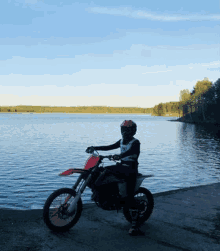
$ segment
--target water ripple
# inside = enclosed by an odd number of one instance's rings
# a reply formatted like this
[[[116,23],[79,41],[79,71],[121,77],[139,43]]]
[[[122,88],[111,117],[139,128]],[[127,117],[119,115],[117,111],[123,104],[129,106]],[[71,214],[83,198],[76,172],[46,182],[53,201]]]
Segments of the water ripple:
[[[152,117],[144,115],[113,115],[57,114],[34,114],[14,116],[10,114],[1,114],[0,123],[0,156],[1,160],[0,167],[1,172],[0,179],[0,207],[4,207],[20,209],[29,209],[42,208],[47,197],[55,190],[62,187],[72,187],[78,176],[66,177],[61,177],[57,175],[67,169],[73,167],[82,168],[88,156],[85,152],[86,147],[93,145],[107,145],[115,142],[121,137],[119,127],[120,123],[125,119],[132,119],[138,124],[138,131],[136,136],[141,142],[141,152],[139,160],[139,170],[144,174],[154,173],[154,177],[144,180],[143,185],[154,193],[186,187],[219,182],[220,172],[220,140],[211,133],[205,129],[194,125],[166,121],[166,118]],[[86,189],[82,199],[86,204],[90,199],[91,191]],[[110,152],[108,154],[119,153],[118,149]],[[106,166],[112,162],[106,161]]]

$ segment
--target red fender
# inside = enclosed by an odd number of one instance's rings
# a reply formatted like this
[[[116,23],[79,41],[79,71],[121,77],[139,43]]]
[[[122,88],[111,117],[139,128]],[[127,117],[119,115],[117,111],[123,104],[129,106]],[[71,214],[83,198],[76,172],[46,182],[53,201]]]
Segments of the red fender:
[[[61,176],[66,176],[70,175],[74,173],[83,173],[88,171],[88,170],[96,165],[100,159],[101,158],[97,156],[93,156],[93,155],[91,156],[87,159],[85,164],[84,169],[72,168],[74,169],[69,169],[58,175]]]
[[[93,155],[89,157],[86,161],[84,169],[87,170],[93,167],[97,164],[100,159],[101,158],[97,156],[93,156]]]
[[[83,173],[88,171],[84,169],[71,168],[73,169],[69,169],[59,174],[59,176],[66,176],[70,175],[74,173]]]

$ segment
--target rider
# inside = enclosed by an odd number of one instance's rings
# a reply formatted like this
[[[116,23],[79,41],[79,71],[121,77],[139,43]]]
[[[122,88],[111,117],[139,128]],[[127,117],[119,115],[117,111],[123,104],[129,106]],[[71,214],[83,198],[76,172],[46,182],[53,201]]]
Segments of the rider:
[[[94,146],[86,148],[86,152],[91,153],[95,150],[101,150],[105,151],[120,148],[121,152],[118,156],[118,154],[113,155],[113,160],[121,160],[121,163],[117,163],[116,165],[106,167],[108,170],[117,175],[125,177],[127,182],[127,196],[126,201],[131,209],[132,219],[132,226],[128,233],[131,235],[135,235],[144,233],[140,231],[138,224],[138,211],[135,207],[134,192],[136,182],[136,178],[138,173],[138,159],[140,152],[140,143],[138,139],[134,138],[137,130],[137,125],[131,120],[125,120],[121,125],[121,129],[122,139],[111,145],[107,146]]]

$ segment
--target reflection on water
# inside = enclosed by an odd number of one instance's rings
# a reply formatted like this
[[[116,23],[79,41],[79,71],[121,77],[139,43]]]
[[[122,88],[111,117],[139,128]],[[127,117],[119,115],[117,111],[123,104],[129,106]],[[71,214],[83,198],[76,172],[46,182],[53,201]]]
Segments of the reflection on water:
[[[220,140],[218,136],[218,132],[217,128],[191,124],[181,123],[179,130],[179,142],[178,147],[180,148],[181,152],[184,157],[180,158],[184,162],[180,165],[184,164],[184,168],[183,175],[186,171],[190,177],[190,181],[191,185],[205,184],[210,183],[219,182],[219,173],[220,161],[219,157],[220,147]]]
[[[219,182],[220,166],[220,148],[219,131],[217,127],[208,127],[176,122],[169,122],[165,117],[152,117],[148,115],[133,115],[119,114],[115,115],[75,114],[0,114],[0,198],[0,207],[29,209],[30,208],[42,208],[44,202],[51,192],[62,187],[71,187],[78,176],[64,177],[57,176],[59,173],[72,167],[82,168],[85,161],[88,157],[84,150],[90,145],[106,145],[114,143],[121,138],[120,131],[120,124],[125,119],[132,119],[138,124],[138,130],[136,136],[141,142],[141,153],[139,159],[139,171],[144,174],[154,174],[153,178],[145,179],[143,185],[154,193],[186,187]],[[83,196],[84,203],[89,201],[91,194],[88,188]],[[99,152],[103,154],[110,154],[119,153],[119,149],[108,152]],[[113,163],[106,160],[104,165],[109,165]]]
[[[148,155],[146,157],[152,166],[152,168],[147,168],[155,174],[154,178],[151,182],[145,181],[145,185],[150,188],[150,191],[157,192],[160,187],[160,191],[164,191],[193,186],[194,186],[219,182],[220,168],[220,143],[218,127],[214,126],[209,127],[205,126],[175,122],[166,122],[163,126],[163,132],[161,129],[162,123],[159,124],[155,135],[149,138],[154,138],[154,142],[150,142],[152,148],[148,150]]]
[[[189,124],[183,123],[182,126],[181,130],[179,134],[181,141],[183,149],[188,152],[188,157],[190,158],[192,162],[197,162],[198,164],[202,163],[202,168],[205,168],[211,165],[211,162],[218,170],[219,166],[220,141],[219,135],[218,137],[219,130],[218,132],[218,127],[210,126],[209,127],[200,125]]]

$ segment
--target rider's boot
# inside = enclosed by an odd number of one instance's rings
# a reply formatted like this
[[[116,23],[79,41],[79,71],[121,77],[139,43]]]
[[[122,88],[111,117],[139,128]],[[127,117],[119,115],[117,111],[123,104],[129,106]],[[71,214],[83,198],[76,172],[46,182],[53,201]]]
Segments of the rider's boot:
[[[138,209],[130,209],[131,214],[132,218],[132,225],[129,231],[129,235],[134,236],[140,235],[144,235],[144,232],[140,230],[139,225],[138,218],[139,220],[139,213]]]

